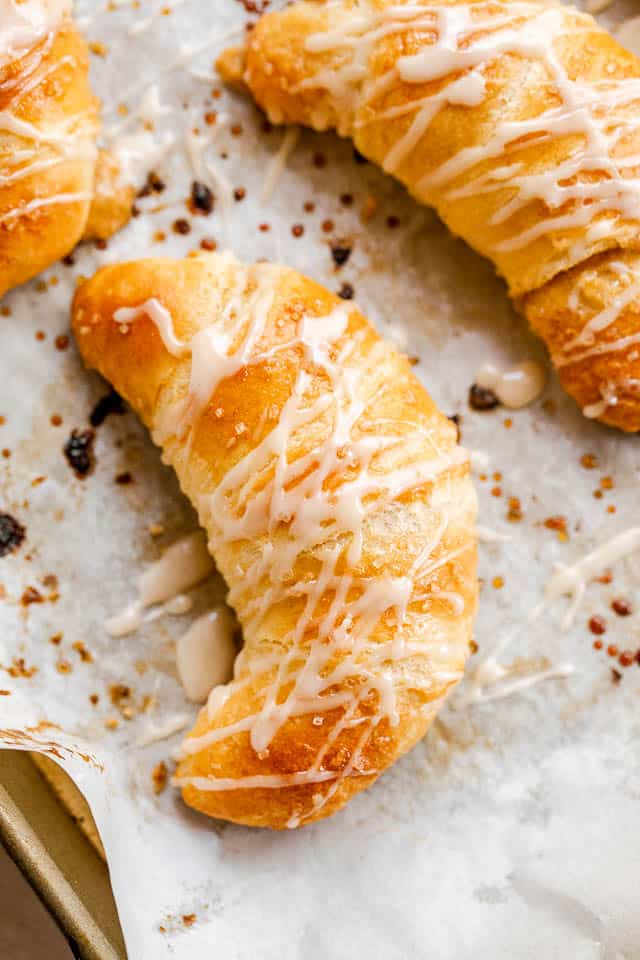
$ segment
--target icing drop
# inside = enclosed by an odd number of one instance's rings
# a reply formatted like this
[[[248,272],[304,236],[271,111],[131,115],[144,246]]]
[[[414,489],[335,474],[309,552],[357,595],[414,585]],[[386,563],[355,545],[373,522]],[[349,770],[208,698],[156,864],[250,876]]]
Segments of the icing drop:
[[[177,609],[173,602],[185,591],[192,588],[210,575],[214,568],[213,561],[207,549],[206,539],[202,531],[197,531],[180,539],[166,549],[163,555],[143,572],[137,580],[137,599],[117,615],[106,621],[105,628],[112,637],[119,637],[132,633],[140,627],[145,609],[160,604],[166,604],[165,610],[172,613],[185,612],[182,598]]]
[[[197,619],[177,641],[176,654],[179,677],[188,699],[197,703],[204,703],[213,688],[226,683],[231,679],[236,650],[234,639],[234,633],[238,628],[237,622],[227,607],[218,607]]]
[[[489,363],[483,365],[478,371],[475,377],[475,381],[479,386],[493,391],[502,404],[510,408],[517,409],[528,405],[538,398],[544,389],[546,377],[543,369],[538,364],[531,361],[525,361],[503,371]]]

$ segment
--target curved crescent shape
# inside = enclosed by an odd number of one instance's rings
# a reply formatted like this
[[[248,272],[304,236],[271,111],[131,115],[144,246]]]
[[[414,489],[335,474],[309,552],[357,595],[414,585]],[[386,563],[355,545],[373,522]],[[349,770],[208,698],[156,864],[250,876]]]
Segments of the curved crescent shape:
[[[283,828],[310,822],[337,811],[423,736],[448,692],[460,679],[469,647],[477,595],[475,521],[476,503],[466,454],[457,446],[455,426],[441,414],[401,354],[379,337],[357,309],[291,269],[268,263],[245,267],[229,255],[209,254],[178,261],[158,259],[106,267],[77,290],[71,320],[84,361],[109,380],[143,418],[197,510],[243,630],[244,642],[230,685],[215,688],[185,744],[176,779],[188,804],[213,816],[247,824]]]

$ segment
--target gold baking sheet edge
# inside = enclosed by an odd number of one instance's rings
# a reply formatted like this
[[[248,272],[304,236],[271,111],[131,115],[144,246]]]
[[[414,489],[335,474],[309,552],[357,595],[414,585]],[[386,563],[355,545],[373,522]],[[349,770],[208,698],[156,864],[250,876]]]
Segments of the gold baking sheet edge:
[[[87,805],[69,778],[51,761],[37,757],[37,767],[32,756],[20,751],[5,749],[0,751],[0,838],[8,851],[50,911],[83,960],[126,960],[126,952],[99,838]]]

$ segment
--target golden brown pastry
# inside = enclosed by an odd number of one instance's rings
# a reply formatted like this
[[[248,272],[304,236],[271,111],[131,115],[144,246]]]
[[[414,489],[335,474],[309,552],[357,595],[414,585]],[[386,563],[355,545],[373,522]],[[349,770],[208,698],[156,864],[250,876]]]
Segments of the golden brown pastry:
[[[84,361],[107,378],[143,418],[197,510],[243,630],[244,643],[230,684],[215,688],[184,745],[176,780],[188,804],[210,815],[245,824],[281,828],[308,823],[335,812],[422,737],[446,695],[461,677],[469,646],[476,601],[475,499],[466,454],[457,446],[455,427],[439,410],[413,374],[408,360],[380,338],[357,309],[295,271],[268,262],[245,267],[228,254],[207,254],[181,260],[156,259],[105,267],[77,290],[71,320]]]
[[[435,207],[449,228],[494,262],[515,301],[550,348],[564,386],[588,414],[628,431],[640,430],[640,291],[638,285],[640,246],[640,62],[587,15],[570,7],[539,2],[395,0],[308,0],[263,16],[251,32],[245,49],[227,51],[218,62],[221,73],[233,83],[244,82],[273,122],[302,124],[352,137],[359,151],[397,177],[421,201]]]
[[[71,251],[90,225],[90,235],[103,238],[125,223],[130,214],[132,189],[117,187],[113,178],[113,161],[105,157],[99,161],[95,141],[98,130],[98,102],[91,93],[88,77],[88,56],[86,46],[72,22],[68,0],[4,0],[0,17],[0,297]],[[99,208],[91,209],[95,196]],[[96,181],[104,186],[96,193]]]

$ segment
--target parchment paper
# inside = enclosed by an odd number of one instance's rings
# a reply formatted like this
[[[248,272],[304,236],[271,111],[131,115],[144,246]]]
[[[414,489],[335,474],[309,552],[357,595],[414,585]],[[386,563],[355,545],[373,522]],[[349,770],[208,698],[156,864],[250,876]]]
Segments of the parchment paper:
[[[304,131],[268,203],[260,200],[265,173],[282,140],[250,103],[224,91],[212,72],[213,56],[243,31],[247,13],[235,0],[186,0],[165,16],[158,0],[80,8],[94,49],[92,69],[109,139],[142,131],[136,110],[142,99],[150,139],[163,150],[172,135],[175,148],[155,167],[167,187],[138,201],[140,215],[101,251],[87,246],[4,300],[11,314],[1,317],[0,440],[0,505],[27,528],[23,545],[1,561],[0,723],[5,746],[53,751],[88,798],[103,840],[131,960],[204,957],[320,960],[348,958],[595,958],[640,957],[638,874],[640,867],[639,666],[624,668],[605,652],[608,643],[635,652],[640,645],[640,617],[617,617],[609,607],[615,596],[638,601],[638,582],[628,564],[615,565],[612,583],[591,583],[573,629],[563,634],[557,625],[566,601],[532,625],[525,623],[557,561],[572,564],[589,549],[638,522],[639,442],[584,420],[550,373],[544,396],[525,411],[472,412],[467,393],[480,362],[546,361],[544,351],[511,308],[493,270],[372,166],[355,162],[350,144]],[[170,787],[155,795],[151,770],[170,756],[181,735],[140,747],[140,741],[190,722],[194,712],[177,683],[171,644],[190,617],[162,617],[129,638],[111,639],[102,624],[134,598],[134,578],[178,536],[195,528],[194,515],[133,414],[111,415],[96,430],[94,472],[76,480],[61,451],[72,429],[86,430],[90,411],[108,387],[83,369],[74,347],[57,349],[55,339],[67,335],[70,297],[77,279],[107,262],[153,254],[181,255],[211,237],[244,259],[282,259],[336,290],[350,283],[364,312],[420,360],[417,370],[445,412],[460,414],[463,444],[489,458],[476,471],[482,524],[512,539],[481,546],[482,597],[471,669],[505,636],[514,636],[502,659],[524,658],[526,666],[571,661],[577,670],[569,680],[551,680],[510,698],[463,709],[448,706],[424,742],[335,818],[288,834],[249,830],[205,819],[187,810]],[[183,135],[195,126],[212,142],[205,155],[237,194],[225,205],[219,183],[212,215],[192,215],[185,206],[194,177]],[[225,594],[215,577],[195,592],[194,616]],[[596,651],[586,621],[597,613],[607,620],[603,651]],[[328,242],[354,248],[346,264],[336,269]],[[604,16],[614,22],[635,11],[619,0]],[[566,539],[543,522],[560,514],[568,520]],[[509,497],[519,498],[523,519],[509,522]],[[44,602],[21,603],[28,586],[38,589]],[[172,230],[180,217],[192,226],[188,236]],[[580,465],[584,453],[598,459],[594,470]],[[127,30],[149,18],[150,25],[134,36]]]

